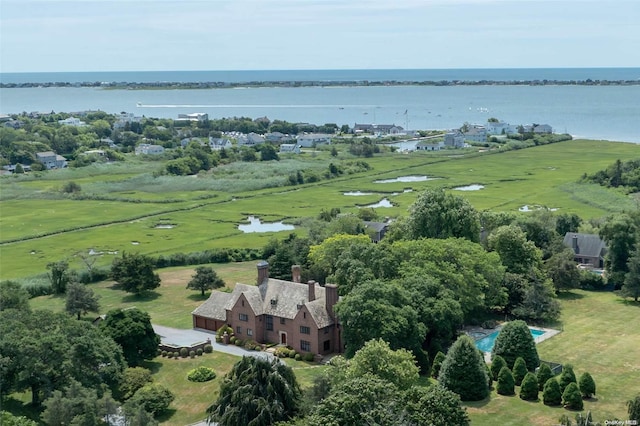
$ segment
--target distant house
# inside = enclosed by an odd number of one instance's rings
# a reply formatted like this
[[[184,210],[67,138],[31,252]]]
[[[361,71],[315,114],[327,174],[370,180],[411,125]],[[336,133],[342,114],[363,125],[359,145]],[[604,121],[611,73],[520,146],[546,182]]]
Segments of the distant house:
[[[16,130],[21,128],[24,126],[24,122],[19,120],[10,120],[3,123],[4,128],[5,127],[12,128]]]
[[[375,244],[381,241],[388,230],[389,224],[388,222],[381,222],[363,221],[366,227],[370,232],[371,239]]]
[[[135,149],[135,154],[138,155],[144,154],[145,155],[158,155],[164,153],[164,147],[157,145],[156,145],[144,143],[137,145]]]
[[[361,124],[355,123],[353,129],[353,133],[364,133],[386,135],[393,135],[404,134],[405,130],[401,126],[397,126],[394,124]]]
[[[53,169],[59,169],[67,167],[67,163],[66,158],[55,153],[51,151],[47,151],[45,152],[40,152],[36,153],[36,160],[44,165],[48,170]]]
[[[236,337],[243,340],[250,339],[260,343],[275,343],[289,346],[301,353],[327,354],[342,351],[339,321],[333,309],[338,300],[337,285],[328,284],[323,287],[312,280],[305,284],[300,282],[300,266],[292,267],[293,282],[269,278],[269,263],[262,261],[257,266],[258,272],[257,285],[237,284],[231,293],[214,290],[207,301],[192,312],[193,327],[213,331],[217,330],[223,325],[229,325],[234,331]]]
[[[211,150],[218,151],[222,149],[229,149],[232,147],[232,143],[229,139],[223,138],[217,138],[209,137],[209,145],[211,149]]]
[[[581,264],[588,264],[595,268],[604,268],[604,260],[607,250],[606,244],[598,235],[592,234],[586,234],[569,232],[564,235],[563,243],[565,246],[572,249],[574,253],[574,260]]]
[[[290,135],[281,133],[282,132],[273,132],[265,134],[265,137],[266,141],[273,143],[280,143],[288,141],[295,140],[295,138]]]
[[[454,130],[445,134],[444,141],[444,145],[448,147],[459,148],[464,147],[465,142],[465,138],[463,134],[458,130]]]
[[[488,135],[514,134],[518,134],[518,126],[512,125],[503,121],[495,122],[488,121],[485,126]]]
[[[416,150],[433,151],[437,151],[441,150],[444,146],[444,142],[436,142],[425,140],[421,141],[416,144]]]
[[[237,137],[237,141],[238,145],[253,146],[261,144],[265,142],[265,138],[261,135],[252,132],[247,135],[242,134]]]
[[[132,113],[121,112],[123,113],[116,115],[117,119],[113,126],[114,129],[124,129],[126,126],[128,124],[141,122],[143,117],[139,116],[136,116]]]
[[[289,153],[300,154],[301,150],[300,149],[300,145],[296,144],[281,144],[279,150],[280,153]]]
[[[315,146],[323,144],[327,144],[331,143],[332,135],[326,134],[315,134],[310,134],[297,135],[297,144],[301,146],[306,148]]]
[[[486,128],[482,126],[474,126],[472,125],[468,127],[466,132],[464,132],[464,139],[469,141],[480,142],[486,142],[488,134]]]
[[[75,117],[69,117],[69,118],[62,120],[58,120],[58,124],[71,126],[80,127],[86,126],[86,123]]]
[[[186,114],[178,114],[178,118],[177,121],[191,121],[198,122],[207,121],[208,119],[208,114],[206,113],[190,113]]]
[[[549,134],[553,133],[553,130],[551,126],[547,124],[541,124],[537,125],[533,125],[533,133],[540,134]]]

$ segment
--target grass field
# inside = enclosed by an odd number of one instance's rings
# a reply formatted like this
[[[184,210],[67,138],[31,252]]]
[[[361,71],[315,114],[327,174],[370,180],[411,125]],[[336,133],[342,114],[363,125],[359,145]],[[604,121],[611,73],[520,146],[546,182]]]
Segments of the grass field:
[[[427,188],[440,187],[451,189],[457,186],[476,183],[486,186],[481,191],[455,192],[467,198],[479,209],[514,211],[525,205],[557,208],[561,212],[577,213],[585,219],[599,217],[626,207],[633,208],[637,202],[615,191],[576,183],[581,175],[602,169],[619,158],[629,159],[640,156],[640,146],[635,144],[576,140],[514,151],[481,154],[467,150],[465,155],[452,154],[448,151],[437,153],[416,152],[411,154],[389,153],[364,160],[372,167],[369,171],[303,185],[260,189],[260,182],[305,165],[314,170],[332,161],[341,162],[356,160],[343,153],[335,160],[325,152],[267,165],[252,163],[246,166],[247,180],[243,180],[239,165],[215,173],[189,177],[153,176],[152,172],[162,165],[156,162],[145,163],[133,159],[131,164],[101,165],[0,179],[0,279],[25,277],[44,272],[48,263],[66,258],[74,269],[82,266],[76,255],[91,251],[136,251],[154,255],[233,247],[261,247],[274,233],[244,234],[236,227],[250,215],[258,215],[264,220],[292,220],[317,216],[321,209],[339,208],[343,212],[357,212],[359,207],[388,198],[394,207],[377,209],[379,215],[393,217],[405,214],[419,192]],[[57,188],[72,180],[80,184],[87,199],[77,200],[62,195]],[[374,183],[379,179],[392,178],[407,175],[428,175],[439,179],[420,182]],[[342,195],[348,191],[367,191],[373,194],[359,197]],[[221,192],[217,187],[219,179],[228,179],[227,191]],[[155,229],[159,222],[176,224],[174,229]],[[97,263],[105,266],[112,261],[112,256],[104,255]],[[249,191],[243,185],[251,179],[258,186]],[[244,181],[236,192],[231,181]]]
[[[603,423],[607,420],[626,419],[626,402],[640,393],[640,328],[636,327],[640,320],[640,304],[624,300],[610,292],[590,292],[575,290],[569,293],[561,295],[562,311],[561,321],[562,333],[539,344],[538,351],[541,359],[565,364],[573,364],[577,378],[586,370],[592,375],[596,383],[596,398],[584,402],[585,411],[591,410],[594,420]],[[576,413],[559,407],[549,407],[540,402],[526,402],[515,396],[502,396],[493,391],[489,400],[466,404],[473,425],[527,425],[544,426],[556,424],[561,415],[566,414],[573,420]]]

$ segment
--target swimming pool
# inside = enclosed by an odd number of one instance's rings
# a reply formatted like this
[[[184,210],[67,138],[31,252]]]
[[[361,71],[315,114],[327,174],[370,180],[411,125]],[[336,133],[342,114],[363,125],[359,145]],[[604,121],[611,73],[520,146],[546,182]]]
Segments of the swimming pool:
[[[484,352],[491,352],[495,342],[495,340],[501,330],[498,330],[483,338],[475,341],[476,347]],[[533,328],[529,328],[530,332],[534,339],[541,336],[546,333],[546,331],[538,329]]]

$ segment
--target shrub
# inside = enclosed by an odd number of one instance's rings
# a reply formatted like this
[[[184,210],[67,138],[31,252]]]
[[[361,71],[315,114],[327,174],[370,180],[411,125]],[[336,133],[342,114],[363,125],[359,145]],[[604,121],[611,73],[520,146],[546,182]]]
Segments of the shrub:
[[[439,374],[443,360],[445,359],[445,355],[443,352],[439,351],[434,358],[433,364],[432,365],[432,369],[431,373],[432,377],[437,378]]]
[[[187,356],[189,352],[187,348],[186,347],[182,347],[179,352],[181,357],[187,357]]]
[[[122,399],[126,400],[132,397],[139,389],[152,382],[153,380],[151,373],[148,369],[140,367],[131,367],[124,370],[122,379],[119,386],[119,393]]]
[[[223,338],[220,336],[216,335],[215,337],[215,341],[218,343],[222,343],[223,342]]]
[[[295,358],[296,354],[296,351],[293,349],[289,349],[288,354],[289,358]]]
[[[238,339],[234,336],[231,336],[229,340],[229,343],[233,345],[235,344]]]
[[[496,390],[498,394],[505,395],[515,395],[515,384],[513,376],[507,365],[500,370],[498,377]]]
[[[304,354],[303,359],[304,361],[309,362],[313,362],[314,360],[314,354],[309,352],[309,353]]]
[[[521,399],[529,401],[534,401],[538,399],[538,384],[536,376],[534,373],[528,372],[523,379],[522,382],[519,396]]]
[[[565,407],[570,409],[579,410],[583,410],[583,403],[582,396],[579,389],[577,384],[574,382],[570,382],[562,394],[562,402]]]
[[[235,345],[239,347],[244,345],[244,341],[240,339],[235,339]]]
[[[143,406],[145,410],[154,415],[154,416],[166,410],[175,397],[171,391],[162,385],[156,384],[150,384],[140,388],[130,400],[134,403]]]
[[[215,371],[211,368],[202,366],[196,368],[189,371],[187,377],[188,381],[199,382],[205,382],[215,379],[216,375]]]
[[[506,366],[506,363],[504,359],[499,355],[495,356],[497,357],[492,358],[491,367],[490,365],[490,370],[494,380],[497,380],[500,372],[502,368]]]
[[[216,336],[221,338],[222,340],[222,337],[224,334],[226,332],[228,336],[233,336],[233,330],[229,325],[225,324],[218,329],[216,333]]]
[[[545,405],[555,406],[561,404],[562,394],[560,390],[560,386],[555,378],[549,378],[545,384],[543,390],[543,401]]]
[[[580,376],[579,383],[579,387],[581,394],[583,398],[591,398],[596,392],[596,386],[595,382],[592,377],[587,371]]]
[[[572,365],[568,364],[564,366],[559,379],[560,391],[563,394],[567,386],[571,383],[577,383],[576,377],[573,369]]]
[[[297,353],[296,353],[295,357],[294,357],[296,361],[300,361],[302,359],[301,354]]]
[[[526,363],[522,357],[518,357],[515,362],[513,368],[513,373],[515,384],[519,387],[528,371],[527,370]]]
[[[161,351],[161,355],[162,357],[166,357],[167,355],[167,351],[163,351],[165,350]]]
[[[520,320],[515,320],[504,325],[496,339],[492,352],[492,357],[499,355],[503,357],[508,367],[513,368],[517,357],[523,357],[527,367],[533,370],[539,366],[539,359],[534,340],[525,322]]]
[[[196,351],[196,355],[198,356],[202,356],[203,354],[203,350],[202,348],[198,348]]]
[[[204,352],[207,353],[211,353],[213,352],[213,348],[212,345],[208,344],[204,346]]]
[[[634,398],[634,399],[627,401],[627,410],[629,418],[629,420],[635,420],[636,422],[640,422],[640,395],[639,395]]]
[[[195,356],[195,351],[189,351],[189,356],[190,358],[194,358]]]
[[[542,391],[546,382],[551,378],[553,377],[553,374],[551,369],[549,365],[545,363],[543,363],[539,368],[538,372],[537,373],[537,379],[539,387],[539,390]]]
[[[168,358],[172,358],[174,354],[173,352],[167,352],[167,356]]]
[[[438,379],[441,385],[449,390],[458,394],[463,401],[476,401],[481,400],[487,397],[489,392],[485,362],[476,349],[474,341],[467,335],[458,338],[449,350],[442,364]]]

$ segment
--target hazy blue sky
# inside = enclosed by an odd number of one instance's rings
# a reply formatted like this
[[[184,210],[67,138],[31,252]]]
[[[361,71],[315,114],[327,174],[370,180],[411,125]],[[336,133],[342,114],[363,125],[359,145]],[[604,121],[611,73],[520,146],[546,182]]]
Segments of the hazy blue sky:
[[[382,68],[496,68],[561,67],[640,67],[640,1],[529,0],[212,0],[190,1],[160,0],[71,0],[0,0],[0,72],[19,72],[141,70],[220,70]]]

